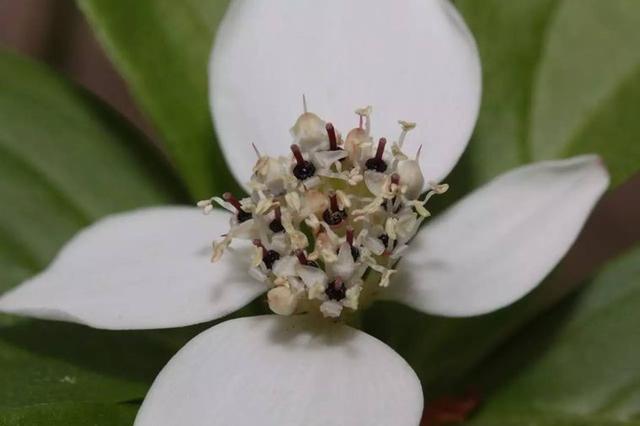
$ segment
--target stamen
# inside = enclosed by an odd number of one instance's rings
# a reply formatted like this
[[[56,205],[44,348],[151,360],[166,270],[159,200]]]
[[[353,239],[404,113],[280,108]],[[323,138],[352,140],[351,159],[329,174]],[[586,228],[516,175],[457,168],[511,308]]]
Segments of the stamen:
[[[291,150],[297,163],[295,167],[294,165],[293,172],[294,176],[299,180],[302,181],[314,176],[316,170],[314,165],[309,161],[305,160],[303,156],[299,146],[295,144],[291,145]]]
[[[401,149],[402,148],[406,136],[408,132],[416,127],[416,123],[399,120],[398,122],[400,125],[402,129],[401,133],[398,140],[398,145]]]
[[[229,203],[236,208],[237,212],[236,216],[239,223],[242,223],[252,218],[252,214],[244,210],[243,209],[238,199],[229,192],[223,193],[223,199]]]
[[[387,168],[387,165],[383,158],[384,151],[386,143],[386,138],[380,138],[377,149],[375,157],[371,158],[365,162],[365,167],[369,170],[374,170],[381,173],[385,172]]]
[[[370,115],[372,111],[372,107],[371,106],[367,106],[365,107],[356,109],[355,113],[360,116],[361,123],[364,116],[365,121],[364,125],[367,136],[370,134],[371,126],[370,119]],[[362,128],[362,125],[359,126]]]

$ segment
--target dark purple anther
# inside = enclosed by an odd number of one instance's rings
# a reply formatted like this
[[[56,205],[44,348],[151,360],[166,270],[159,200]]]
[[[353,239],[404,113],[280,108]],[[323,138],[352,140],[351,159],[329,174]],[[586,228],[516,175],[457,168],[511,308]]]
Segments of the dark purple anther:
[[[283,232],[284,230],[281,219],[281,211],[280,206],[276,206],[275,211],[275,215],[274,219],[270,222],[269,227],[272,232],[277,233]]]
[[[329,283],[325,291],[326,296],[331,300],[340,301],[346,297],[346,287],[341,279],[338,278],[330,283]]]
[[[323,219],[327,224],[331,226],[335,226],[339,225],[346,219],[347,215],[346,211],[340,209],[337,200],[337,196],[334,194],[330,194],[330,208],[323,212]]]
[[[314,165],[309,161],[305,160],[303,156],[299,146],[295,144],[291,145],[291,150],[293,154],[297,164],[294,166],[293,171],[294,176],[299,180],[303,181],[311,177],[315,174],[316,169]]]
[[[239,201],[231,193],[227,192],[223,194],[223,199],[229,203],[237,210],[236,217],[239,223],[244,222],[252,218],[252,213],[244,211]]]

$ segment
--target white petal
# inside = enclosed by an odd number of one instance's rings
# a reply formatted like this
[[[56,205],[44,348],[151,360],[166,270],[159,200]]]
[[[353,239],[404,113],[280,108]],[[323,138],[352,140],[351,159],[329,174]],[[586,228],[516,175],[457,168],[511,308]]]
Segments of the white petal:
[[[318,324],[305,317],[281,317],[272,315],[231,320],[220,324],[194,338],[173,358],[157,377],[138,414],[136,426],[190,425],[338,426],[417,426],[422,412],[422,393],[419,381],[407,363],[390,348],[375,338],[352,328],[322,320]]]
[[[226,253],[218,263],[210,263],[211,241],[227,230],[229,214],[216,209],[206,216],[193,207],[163,207],[144,209],[105,218],[79,233],[66,245],[48,269],[0,297],[0,312],[20,314],[41,318],[76,322],[99,328],[116,329],[138,329],[182,326],[207,321],[223,316],[243,306],[265,290],[264,286],[249,278],[243,256]]]
[[[337,301],[329,300],[322,303],[319,308],[324,317],[329,318],[338,318],[343,310],[343,305]]]
[[[235,0],[231,5],[219,29],[209,66],[210,98],[217,131],[224,154],[237,179],[243,183],[248,181],[255,158],[249,143],[253,142],[266,153],[273,155],[286,151],[291,141],[289,130],[302,111],[301,94],[306,94],[310,110],[332,123],[343,133],[356,126],[355,108],[373,104],[372,135],[396,140],[401,130],[396,120],[405,119],[417,122],[417,128],[410,133],[403,148],[413,154],[423,144],[421,163],[426,181],[440,181],[451,169],[466,146],[477,117],[481,91],[481,71],[477,49],[473,38],[461,17],[448,0],[385,0],[372,3],[368,0],[271,0]]]
[[[573,243],[594,205],[608,186],[608,175],[599,157],[588,155],[564,160],[537,163],[516,169],[499,177],[462,200],[418,233],[400,264],[400,271],[390,289],[395,292],[389,296],[425,312],[450,316],[467,316],[485,313],[512,303],[534,288],[552,269]]]

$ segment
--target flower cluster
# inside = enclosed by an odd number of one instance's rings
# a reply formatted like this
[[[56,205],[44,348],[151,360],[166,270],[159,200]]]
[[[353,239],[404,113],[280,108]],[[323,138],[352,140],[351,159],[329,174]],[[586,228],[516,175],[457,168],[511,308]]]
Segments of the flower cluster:
[[[258,156],[249,185],[251,196],[240,200],[229,193],[198,202],[206,214],[212,210],[214,202],[233,213],[229,231],[214,246],[212,260],[217,262],[235,238],[252,241],[254,253],[250,268],[250,276],[269,285],[268,302],[272,311],[282,315],[319,310],[326,317],[338,318],[346,307],[353,310],[373,299],[379,287],[388,287],[395,266],[422,222],[430,214],[424,206],[431,196],[445,192],[448,185],[430,184],[430,190],[421,198],[424,180],[418,161],[420,148],[412,159],[403,152],[405,137],[416,124],[399,120],[401,132],[397,141],[390,146],[384,137],[375,142],[370,135],[370,107],[358,109],[359,125],[347,133],[344,139],[332,124],[305,110],[290,131],[294,139],[289,157],[269,157],[256,150]]]

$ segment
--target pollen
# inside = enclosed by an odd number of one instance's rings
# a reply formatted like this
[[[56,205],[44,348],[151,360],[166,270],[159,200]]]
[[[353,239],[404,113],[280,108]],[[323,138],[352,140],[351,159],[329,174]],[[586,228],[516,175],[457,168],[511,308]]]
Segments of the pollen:
[[[205,213],[212,212],[214,202],[231,212],[230,229],[214,246],[212,261],[218,262],[227,250],[229,256],[240,255],[240,251],[230,249],[235,240],[247,240],[254,246],[254,256],[246,256],[249,275],[266,284],[267,301],[272,311],[281,315],[315,312],[329,318],[336,318],[369,304],[383,288],[394,284],[392,280],[398,262],[422,223],[430,214],[425,205],[431,197],[444,193],[449,187],[445,184],[429,183],[426,187],[419,161],[420,147],[413,147],[415,160],[403,152],[407,133],[417,125],[407,121],[399,121],[401,131],[397,140],[389,144],[384,136],[375,142],[371,135],[371,107],[356,109],[357,126],[349,130],[345,139],[334,125],[307,111],[305,102],[305,110],[291,129],[290,155],[278,157],[263,156],[254,146],[258,157],[249,186],[251,194],[241,200],[229,193],[197,203]]]

